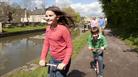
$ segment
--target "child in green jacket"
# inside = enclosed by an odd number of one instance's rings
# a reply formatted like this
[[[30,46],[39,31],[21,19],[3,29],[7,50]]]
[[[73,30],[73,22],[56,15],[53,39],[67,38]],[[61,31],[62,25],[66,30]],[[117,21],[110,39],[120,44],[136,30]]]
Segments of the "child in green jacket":
[[[88,43],[88,47],[89,51],[92,51],[94,61],[93,59],[92,64],[93,67],[96,65],[95,58],[98,53],[97,61],[98,59],[99,65],[99,72],[98,77],[103,77],[103,53],[107,46],[107,41],[105,36],[103,34],[102,36],[102,32],[101,34],[98,27],[92,27],[90,31],[91,33],[88,37],[87,41]]]

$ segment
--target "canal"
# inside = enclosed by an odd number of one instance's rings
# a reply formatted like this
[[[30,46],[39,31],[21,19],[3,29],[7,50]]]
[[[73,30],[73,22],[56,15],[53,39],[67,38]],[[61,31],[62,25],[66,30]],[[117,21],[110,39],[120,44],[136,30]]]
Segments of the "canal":
[[[14,69],[24,65],[28,62],[37,58],[39,58],[41,51],[43,41],[41,37],[40,39],[39,36],[42,36],[43,32],[39,32],[35,33],[31,33],[25,34],[14,36],[12,36],[0,38],[0,76],[13,70]]]

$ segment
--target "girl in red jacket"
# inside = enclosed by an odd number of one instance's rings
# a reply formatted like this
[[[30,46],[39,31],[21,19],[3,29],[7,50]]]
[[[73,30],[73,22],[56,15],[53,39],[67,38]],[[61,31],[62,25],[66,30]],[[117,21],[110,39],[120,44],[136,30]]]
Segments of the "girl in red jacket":
[[[56,75],[56,77],[66,77],[68,71],[70,66],[72,51],[73,50],[72,45],[72,41],[71,34],[69,30],[69,28],[73,27],[75,25],[71,25],[74,24],[74,23],[71,17],[68,16],[65,12],[61,11],[58,7],[54,6],[50,7],[49,6],[46,10],[45,15],[45,20],[46,20],[48,25],[47,29],[45,33],[45,37],[43,46],[40,59],[39,63],[41,66],[45,66],[46,64],[46,57],[48,53],[49,50],[51,56],[50,63],[55,64],[57,65],[57,69],[56,71],[52,71],[55,70],[50,68],[49,73],[50,77],[54,77],[52,76]]]

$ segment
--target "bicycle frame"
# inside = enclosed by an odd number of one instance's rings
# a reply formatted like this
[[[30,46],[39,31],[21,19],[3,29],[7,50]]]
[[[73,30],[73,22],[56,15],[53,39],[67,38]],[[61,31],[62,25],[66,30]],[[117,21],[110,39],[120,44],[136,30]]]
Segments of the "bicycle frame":
[[[98,53],[94,56],[94,61],[96,61],[96,67],[94,68],[96,72],[96,76],[98,76],[100,68],[99,70],[99,64],[98,57],[101,53],[100,49],[98,48],[96,49]]]
[[[45,65],[48,66],[48,73],[49,73],[51,68],[54,68],[54,70],[56,73],[57,67],[59,65],[49,63]],[[49,74],[50,77],[52,76],[53,77],[57,77],[55,73],[53,74],[51,74],[53,75]]]
[[[96,61],[96,69],[95,67],[96,75],[100,74],[99,73],[99,67],[98,56],[96,56],[94,60]]]

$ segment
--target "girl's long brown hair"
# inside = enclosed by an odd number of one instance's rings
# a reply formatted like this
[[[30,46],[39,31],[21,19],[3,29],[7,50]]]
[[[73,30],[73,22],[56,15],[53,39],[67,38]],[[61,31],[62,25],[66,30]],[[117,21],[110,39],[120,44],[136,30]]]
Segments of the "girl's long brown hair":
[[[59,7],[55,6],[50,6],[52,7],[48,7],[45,11],[49,10],[54,12],[58,17],[59,15],[59,18],[57,22],[59,24],[61,24],[67,27],[68,28],[75,27],[74,21],[71,16],[67,15],[65,12],[61,11]]]

